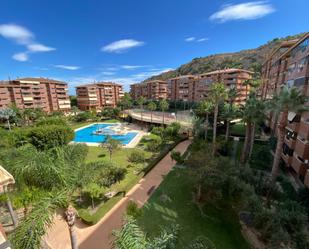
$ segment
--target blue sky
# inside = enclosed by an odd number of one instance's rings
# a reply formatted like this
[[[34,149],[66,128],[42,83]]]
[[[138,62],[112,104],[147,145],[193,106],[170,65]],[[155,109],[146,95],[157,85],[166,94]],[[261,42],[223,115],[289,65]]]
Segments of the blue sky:
[[[232,1],[210,0],[114,0],[107,1],[91,0],[53,0],[48,1],[36,0],[0,0],[0,79],[4,80],[10,78],[29,76],[36,76],[48,77],[68,81],[71,95],[75,93],[74,85],[102,80],[119,82],[125,85],[127,91],[129,84],[138,82],[150,76],[167,70],[176,68],[194,58],[217,53],[238,51],[242,49],[254,48],[276,37],[281,37],[301,32],[309,31],[309,0]]]

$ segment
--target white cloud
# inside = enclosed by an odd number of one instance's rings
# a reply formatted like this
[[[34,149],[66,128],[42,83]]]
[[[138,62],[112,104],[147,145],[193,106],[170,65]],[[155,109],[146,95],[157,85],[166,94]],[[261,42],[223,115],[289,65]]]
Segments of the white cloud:
[[[27,44],[31,42],[34,37],[34,35],[27,29],[21,26],[13,24],[4,24],[0,25],[0,35],[7,39],[13,40],[14,41],[20,44]]]
[[[203,42],[209,40],[209,38],[201,38],[196,41],[198,42]]]
[[[186,42],[190,42],[195,41],[196,38],[194,37],[189,37],[185,39]]]
[[[27,51],[22,53],[18,53],[13,55],[12,58],[18,61],[27,61],[30,53],[47,52],[53,51],[57,49],[42,44],[35,41],[35,35],[30,31],[26,28],[15,24],[0,24],[0,36],[4,37],[6,39],[12,40],[17,43],[21,45],[24,45],[27,49]]]
[[[141,68],[148,67],[145,65],[122,65],[121,68],[123,69],[132,70]]]
[[[25,52],[20,52],[22,53],[17,53],[12,56],[13,59],[18,61],[23,62],[28,61],[28,54]]]
[[[67,70],[73,70],[71,71],[76,70],[80,69],[80,67],[78,66],[64,65],[54,65],[54,67]]]
[[[275,10],[273,6],[264,1],[257,1],[255,2],[248,2],[239,4],[231,5],[226,5],[222,6],[221,10],[218,11],[211,15],[209,19],[213,21],[217,21],[222,23],[227,21],[236,20],[251,20],[260,18],[274,12]]]
[[[27,45],[28,50],[32,52],[47,52],[56,50],[55,48],[49,47],[42,44],[36,43],[35,44],[31,44]]]
[[[121,53],[126,51],[132,48],[141,46],[145,45],[145,42],[132,39],[125,39],[117,41],[116,41],[109,44],[101,48],[101,51],[105,52],[114,53]]]
[[[115,75],[115,72],[107,71],[101,72],[102,75],[107,75],[108,76]]]

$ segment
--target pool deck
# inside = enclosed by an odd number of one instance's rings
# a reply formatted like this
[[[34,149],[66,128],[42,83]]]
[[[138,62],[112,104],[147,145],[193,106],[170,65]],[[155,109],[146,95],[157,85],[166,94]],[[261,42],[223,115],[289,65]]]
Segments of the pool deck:
[[[82,129],[86,128],[95,124],[99,124],[116,125],[121,125],[126,131],[131,132],[137,132],[137,134],[129,143],[125,145],[124,143],[122,146],[124,148],[134,148],[139,142],[143,136],[148,135],[149,135],[149,133],[141,129],[138,125],[125,123],[111,123],[97,122],[75,129],[74,131],[82,130]],[[101,145],[101,143],[89,142],[79,142],[71,141],[70,144],[79,143],[85,144],[88,146],[95,146],[97,147]]]

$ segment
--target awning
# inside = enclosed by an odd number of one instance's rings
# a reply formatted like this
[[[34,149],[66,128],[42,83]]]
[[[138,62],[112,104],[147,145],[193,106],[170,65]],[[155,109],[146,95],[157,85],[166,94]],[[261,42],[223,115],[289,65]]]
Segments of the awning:
[[[288,119],[291,123],[293,121],[297,114],[294,112],[289,112],[288,115]]]
[[[0,167],[0,193],[3,193],[4,191],[4,187],[8,186],[8,185],[16,183],[15,182],[15,181],[12,175],[1,166]]]

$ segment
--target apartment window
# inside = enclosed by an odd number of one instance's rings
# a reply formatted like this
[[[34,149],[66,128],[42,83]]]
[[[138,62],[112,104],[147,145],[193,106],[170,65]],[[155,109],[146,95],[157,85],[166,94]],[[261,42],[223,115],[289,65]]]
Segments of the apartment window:
[[[308,82],[309,77],[304,77],[296,79],[295,78],[294,85],[294,86],[298,87],[306,85]]]
[[[309,61],[309,56],[307,56],[305,57],[299,61],[297,68],[298,73],[299,72],[302,72],[305,66],[308,65]]]
[[[306,138],[301,135],[298,135],[297,139],[298,137],[298,141],[299,140],[304,143],[306,143]]]
[[[289,156],[293,156],[293,153],[294,151],[288,147],[289,146],[284,143],[283,146],[283,152],[284,154]]]
[[[291,75],[289,74],[293,73],[293,71],[294,71],[296,67],[296,63],[291,64],[288,68],[288,74]]]
[[[293,131],[288,130],[286,134],[286,137],[289,141],[290,139],[295,140],[297,137],[297,133]]]
[[[304,52],[307,48],[309,45],[309,38],[306,39],[300,44],[295,48],[293,49],[291,53],[292,57],[296,57],[295,56],[299,51]]]

